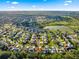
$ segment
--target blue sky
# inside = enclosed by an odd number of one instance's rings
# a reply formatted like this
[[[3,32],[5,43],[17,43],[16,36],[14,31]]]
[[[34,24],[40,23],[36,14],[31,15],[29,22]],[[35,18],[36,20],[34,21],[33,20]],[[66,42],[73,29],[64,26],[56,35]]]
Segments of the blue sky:
[[[31,11],[29,10],[34,11],[32,10],[37,11],[39,10],[39,11],[43,10],[44,11],[49,11],[47,10],[52,11],[50,10],[55,11],[79,11],[79,7],[78,9],[79,3],[78,4],[79,0],[0,0],[0,10],[3,11],[9,11],[7,10],[11,11],[9,10],[13,11],[16,10],[14,11],[18,10],[22,10],[20,11],[24,10]]]

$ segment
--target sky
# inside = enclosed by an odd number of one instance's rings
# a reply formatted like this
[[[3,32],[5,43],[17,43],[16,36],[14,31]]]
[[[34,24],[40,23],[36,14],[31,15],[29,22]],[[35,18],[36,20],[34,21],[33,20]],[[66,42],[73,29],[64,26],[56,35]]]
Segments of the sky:
[[[0,11],[79,11],[79,7],[78,9],[79,4],[79,2],[78,4],[79,0],[0,0]]]

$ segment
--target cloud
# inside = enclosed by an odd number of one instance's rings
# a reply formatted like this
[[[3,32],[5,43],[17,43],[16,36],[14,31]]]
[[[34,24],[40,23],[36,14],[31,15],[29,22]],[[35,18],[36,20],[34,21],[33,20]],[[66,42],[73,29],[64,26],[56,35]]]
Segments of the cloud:
[[[13,9],[16,7],[13,6],[9,6],[11,7],[7,7]]]
[[[36,8],[36,5],[32,5],[32,8]]]
[[[13,6],[9,6],[6,8],[11,9],[15,9],[15,7]]]
[[[13,6],[11,6],[11,8],[16,8]]]
[[[12,4],[16,4],[14,5],[19,4],[19,2],[15,2],[17,1],[10,3]]]
[[[71,3],[73,2],[71,0],[68,0],[64,2]]]
[[[72,0],[65,0],[64,5],[67,6],[71,4],[72,2]]]
[[[70,4],[66,3],[63,5],[67,6]]]

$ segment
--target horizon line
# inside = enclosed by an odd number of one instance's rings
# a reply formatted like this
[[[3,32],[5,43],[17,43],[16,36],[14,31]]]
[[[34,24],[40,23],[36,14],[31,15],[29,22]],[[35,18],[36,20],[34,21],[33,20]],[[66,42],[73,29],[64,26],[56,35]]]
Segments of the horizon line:
[[[4,11],[79,11],[79,10],[0,10],[0,12],[2,11],[6,12]]]

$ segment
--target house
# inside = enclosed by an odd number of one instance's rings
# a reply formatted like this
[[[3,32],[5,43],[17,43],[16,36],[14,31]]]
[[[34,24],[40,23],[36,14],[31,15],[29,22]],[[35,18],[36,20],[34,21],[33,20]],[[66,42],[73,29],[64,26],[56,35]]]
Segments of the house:
[[[46,54],[50,53],[49,48],[44,48],[42,52],[42,53]]]
[[[68,43],[67,46],[67,50],[75,49],[73,45],[70,43]]]
[[[3,50],[7,50],[8,48],[8,44],[6,42],[2,41],[0,41],[0,49]]]
[[[31,47],[29,47],[28,50],[28,52],[32,52],[30,53],[35,52],[35,48]]]
[[[64,43],[59,42],[58,41],[58,45],[61,47],[65,46],[62,44]]]
[[[25,40],[30,40],[30,34],[27,34]]]
[[[76,49],[75,48],[69,41],[68,44],[67,42],[64,48],[66,50]]]
[[[66,35],[68,36],[65,38],[69,39],[73,39],[74,38],[70,35]]]
[[[39,53],[43,50],[42,47],[36,47],[35,50],[38,54]]]
[[[37,42],[38,41],[34,40],[30,43],[35,44],[37,44]]]
[[[48,42],[48,36],[47,35],[43,35],[42,38],[44,44],[47,44]]]
[[[43,48],[42,53],[46,54],[50,53],[50,49],[48,45],[47,45]]]
[[[54,35],[50,37],[52,38],[50,39],[56,40],[56,36]]]
[[[20,51],[20,49],[15,47],[11,47],[13,48],[10,50],[16,51]]]
[[[38,33],[37,37],[40,41],[40,37],[41,38],[39,34]]]
[[[31,39],[30,34],[27,34],[25,39],[23,40],[23,44],[26,44],[28,41],[29,40]]]
[[[36,43],[37,35],[36,34],[32,34],[31,43],[35,44]]]
[[[36,34],[32,34],[32,40],[36,40],[37,39],[37,35]]]
[[[20,37],[21,37],[21,36],[23,32],[22,33],[21,31],[17,33],[17,36]]]
[[[50,53],[56,53],[56,48],[54,47],[52,47],[50,51]]]

